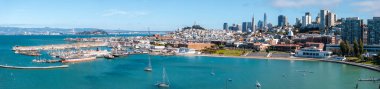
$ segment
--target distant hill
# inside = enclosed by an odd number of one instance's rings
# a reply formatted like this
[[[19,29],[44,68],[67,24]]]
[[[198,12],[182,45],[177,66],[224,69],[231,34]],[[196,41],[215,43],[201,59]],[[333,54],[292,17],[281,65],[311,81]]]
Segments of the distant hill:
[[[80,35],[108,35],[108,33],[107,32],[103,30],[98,29],[93,31],[88,31],[78,32],[75,34]]]
[[[138,33],[149,33],[146,31],[138,31],[120,30],[101,29],[97,28],[75,28],[71,29],[63,28],[53,28],[49,27],[39,28],[30,28],[12,27],[1,27],[0,25],[0,35],[45,35],[64,34],[70,34],[89,35],[103,35],[112,34],[125,33],[129,33],[133,34],[137,32]],[[151,31],[149,32],[153,34],[156,33],[164,33],[169,31]]]

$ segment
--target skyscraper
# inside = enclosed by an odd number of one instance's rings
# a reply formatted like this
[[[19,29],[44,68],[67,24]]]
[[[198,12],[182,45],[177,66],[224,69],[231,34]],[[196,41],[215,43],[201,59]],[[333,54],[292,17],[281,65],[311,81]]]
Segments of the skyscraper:
[[[248,26],[248,22],[243,22],[242,25],[242,32],[248,32],[248,28],[249,30]]]
[[[358,17],[349,17],[351,18],[346,18],[342,23],[342,39],[345,41],[347,41],[352,44],[356,39],[358,41],[359,39],[363,40],[363,20]]]
[[[367,43],[372,45],[373,44],[380,44],[380,17],[373,17],[373,19],[369,19],[367,20],[368,26],[367,41]]]
[[[306,15],[302,17],[302,26],[306,26],[312,23],[312,20],[310,12],[306,12],[305,14]]]
[[[318,24],[320,24],[320,18],[319,13],[318,15],[315,19],[315,22]]]
[[[256,28],[255,23],[254,14],[252,17],[251,28],[251,32],[256,32]]]
[[[224,23],[223,26],[223,30],[228,30],[228,23]]]
[[[266,28],[267,26],[267,16],[265,12],[264,15],[264,19],[263,26],[264,24],[263,28]]]
[[[302,24],[300,19],[298,18],[296,18],[296,23],[294,24],[298,26]]]
[[[242,26],[239,24],[237,24],[236,27],[237,28],[236,31],[238,32],[242,32]]]
[[[251,27],[252,29],[252,22],[247,22],[247,26],[248,24],[247,29],[248,31],[246,32],[252,32]]]
[[[278,18],[278,26],[286,26],[288,21],[287,22],[287,17],[283,15],[279,15]]]
[[[327,27],[326,29],[327,23],[327,16],[329,12],[328,10],[320,10],[320,23],[319,27],[321,35],[322,34],[326,34],[327,30],[326,32]]]
[[[263,28],[263,21],[259,20],[257,24],[258,29],[259,28]]]
[[[327,27],[330,27],[335,26],[336,16],[336,14],[331,12],[329,12],[327,16]]]

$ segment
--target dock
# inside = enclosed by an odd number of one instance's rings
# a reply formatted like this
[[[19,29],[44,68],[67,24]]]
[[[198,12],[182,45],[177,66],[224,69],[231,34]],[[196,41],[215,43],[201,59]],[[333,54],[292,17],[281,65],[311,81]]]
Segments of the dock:
[[[80,42],[82,43],[78,43],[64,44],[59,44],[51,45],[35,46],[16,46],[12,48],[12,50],[17,51],[22,51],[39,50],[57,50],[61,49],[76,48],[94,47],[106,46],[109,44],[106,42]]]
[[[0,68],[4,68],[15,69],[50,69],[63,68],[67,68],[70,66],[66,65],[54,66],[38,67],[28,67],[14,66],[0,65]]]

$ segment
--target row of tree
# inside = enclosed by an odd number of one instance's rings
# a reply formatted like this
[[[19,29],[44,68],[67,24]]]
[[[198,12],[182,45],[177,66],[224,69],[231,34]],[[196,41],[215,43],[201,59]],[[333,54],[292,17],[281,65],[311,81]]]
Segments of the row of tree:
[[[365,53],[363,41],[360,38],[359,43],[356,39],[353,43],[353,48],[351,45],[348,41],[344,41],[340,42],[340,45],[341,55],[346,56],[354,56],[359,57],[363,54]]]

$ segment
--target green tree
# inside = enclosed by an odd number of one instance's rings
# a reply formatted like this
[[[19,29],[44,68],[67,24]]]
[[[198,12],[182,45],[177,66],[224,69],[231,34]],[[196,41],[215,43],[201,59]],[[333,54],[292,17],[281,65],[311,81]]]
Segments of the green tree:
[[[341,41],[343,42],[340,42],[340,45],[341,55],[346,56],[348,52],[347,50],[348,50],[346,47],[346,45],[345,41]]]
[[[344,41],[343,41],[339,43],[340,51],[340,52],[343,56],[347,55],[344,53],[346,53],[346,49],[345,46],[346,48]]]
[[[353,52],[353,49],[347,40],[345,43],[345,47],[347,50],[346,51],[348,52],[346,52],[348,56],[351,56]]]
[[[362,40],[360,38],[359,47],[359,53],[362,54],[366,53],[364,49],[364,45]]]
[[[359,46],[357,40],[356,41],[355,39],[353,48],[354,54],[354,55],[358,57],[360,53],[359,52]]]

